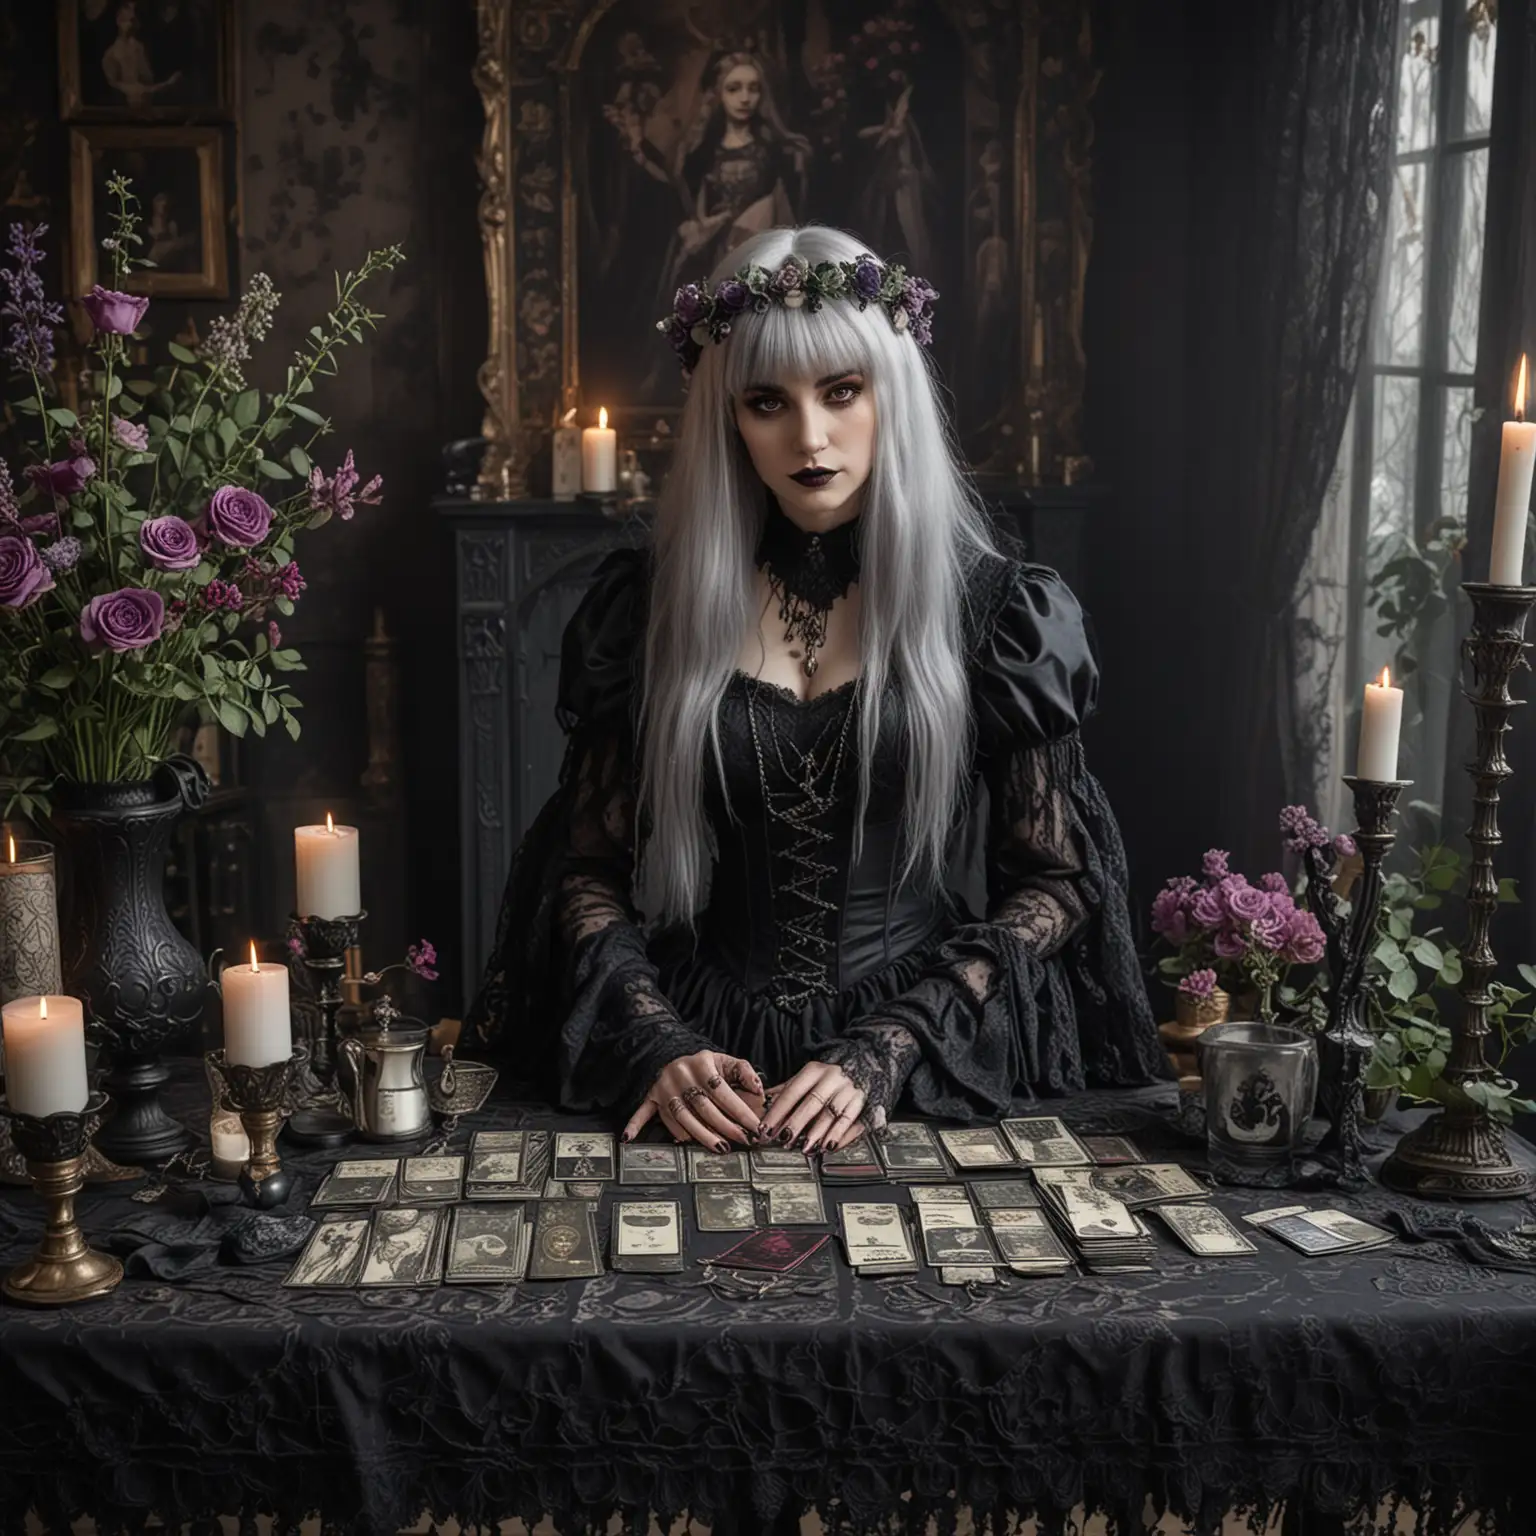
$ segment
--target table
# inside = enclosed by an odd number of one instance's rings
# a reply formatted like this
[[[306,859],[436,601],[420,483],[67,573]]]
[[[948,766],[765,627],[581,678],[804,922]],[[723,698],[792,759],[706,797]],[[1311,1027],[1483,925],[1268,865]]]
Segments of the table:
[[[106,1530],[155,1510],[170,1523],[214,1513],[274,1512],[281,1529],[314,1510],[340,1529],[390,1533],[429,1510],[467,1522],[552,1513],[562,1533],[612,1510],[691,1512],[719,1533],[789,1529],[803,1507],[866,1529],[891,1510],[1035,1508],[1053,1520],[1081,1502],[1139,1518],[1145,1493],[1197,1524],[1243,1503],[1335,1514],[1397,1492],[1436,1515],[1471,1506],[1500,1516],[1509,1530],[1536,1531],[1536,1480],[1529,1475],[1530,1369],[1536,1362],[1536,1276],[1472,1266],[1444,1241],[1334,1258],[1302,1258],[1266,1236],[1251,1260],[1195,1260],[1159,1233],[1159,1271],[1140,1275],[1022,1279],[967,1293],[923,1276],[864,1282],[838,1262],[760,1298],[702,1276],[605,1276],[585,1282],[332,1294],[281,1291],[289,1261],[215,1269],[176,1285],[129,1277],[112,1296],[59,1315],[0,1307],[0,1518],[10,1530],[33,1505],[53,1524],[85,1510]],[[1161,1121],[1170,1087],[1051,1102],[1076,1129],[1133,1134],[1147,1150],[1199,1160]],[[26,1190],[0,1191],[0,1262],[20,1262],[40,1230],[40,1202]],[[87,1191],[80,1218],[94,1242],[143,1209],[124,1187]],[[496,1098],[460,1129],[584,1122]],[[200,1065],[178,1061],[167,1103],[189,1123],[207,1123]],[[1294,1196],[1376,1215],[1413,1204],[1376,1189],[1360,1197]],[[302,1183],[295,1210],[337,1153],[287,1154]],[[1231,1215],[1292,1199],[1273,1192],[1222,1191],[1217,1202]],[[734,1236],[691,1234],[696,1253],[718,1253]],[[1507,1226],[1529,1211],[1513,1204],[1476,1213]],[[870,1196],[867,1187],[827,1191],[829,1201]]]

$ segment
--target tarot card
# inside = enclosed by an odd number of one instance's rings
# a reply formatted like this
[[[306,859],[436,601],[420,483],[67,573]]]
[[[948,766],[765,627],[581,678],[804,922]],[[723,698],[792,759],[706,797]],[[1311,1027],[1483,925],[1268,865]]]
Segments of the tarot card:
[[[823,1177],[832,1182],[870,1182],[883,1181],[883,1171],[868,1135],[861,1135],[844,1146],[820,1154],[820,1164]]]
[[[1014,1148],[1019,1161],[1031,1166],[1050,1167],[1089,1165],[1094,1161],[1083,1146],[1057,1116],[1005,1118],[1000,1127]]]
[[[586,1200],[548,1199],[538,1204],[527,1275],[530,1280],[553,1280],[596,1277],[603,1272],[597,1241],[593,1208]]]
[[[1303,1253],[1320,1254],[1362,1251],[1386,1245],[1395,1240],[1391,1233],[1342,1211],[1326,1209],[1319,1211],[1305,1210],[1298,1214],[1273,1217],[1263,1223],[1263,1228]]]
[[[690,1145],[686,1148],[688,1164],[688,1176],[693,1183],[727,1183],[736,1184],[749,1182],[752,1172],[748,1155],[745,1151],[719,1153],[697,1145]]]
[[[1355,1248],[1364,1249],[1388,1245],[1396,1241],[1394,1233],[1340,1210],[1327,1209],[1310,1213],[1310,1219],[1313,1224],[1340,1237],[1348,1239]]]
[[[754,1147],[749,1154],[751,1177],[754,1183],[766,1183],[772,1180],[806,1181],[816,1177],[809,1158],[803,1151],[780,1147]]]
[[[1006,1168],[1017,1167],[1017,1160],[1000,1131],[991,1127],[978,1128],[944,1129],[938,1132],[939,1140],[958,1169]]]
[[[1249,1224],[1262,1227],[1281,1217],[1303,1215],[1308,1209],[1303,1205],[1293,1205],[1268,1209],[1244,1214],[1242,1219]]]
[[[1103,1166],[1140,1163],[1145,1161],[1141,1152],[1128,1137],[1114,1135],[1084,1135],[1078,1139],[1097,1165]]]
[[[981,1265],[995,1262],[997,1255],[984,1228],[973,1225],[969,1226],[924,1226],[922,1236],[926,1262],[935,1267],[947,1265]]]
[[[439,1282],[442,1265],[441,1233],[445,1214],[440,1208],[398,1207],[376,1211],[360,1282],[364,1286],[393,1286],[416,1287],[434,1286]]]
[[[682,1212],[679,1202],[674,1199],[653,1201],[622,1200],[615,1203],[612,1214],[610,1262],[615,1271],[649,1273],[682,1272]]]
[[[970,1206],[970,1198],[966,1186],[961,1184],[909,1185],[909,1197],[914,1206],[950,1204]]]
[[[1051,1228],[1044,1212],[1037,1209],[1019,1208],[991,1212],[993,1241],[1005,1261],[1015,1270],[1022,1273],[1061,1273],[1071,1265],[1071,1256]]]
[[[695,1186],[694,1195],[697,1226],[701,1232],[751,1231],[757,1227],[757,1212],[753,1188],[747,1183],[714,1184],[706,1183]]]
[[[975,1204],[985,1211],[1004,1208],[1040,1207],[1040,1196],[1037,1186],[1029,1179],[1004,1179],[989,1181],[977,1181],[970,1186],[970,1195]]]
[[[847,1202],[840,1206],[839,1213],[845,1247],[850,1265],[858,1267],[868,1264],[906,1264],[916,1261],[911,1237],[898,1206],[890,1203]]]
[[[686,1182],[684,1150],[681,1146],[655,1143],[627,1143],[619,1146],[619,1181],[621,1185],[646,1184],[669,1184]]]
[[[888,1175],[899,1176],[905,1179],[926,1181],[951,1178],[953,1169],[939,1142],[927,1125],[920,1122],[890,1122],[887,1128],[887,1136],[877,1143],[878,1155]]]
[[[947,1285],[963,1286],[975,1283],[989,1284],[999,1282],[994,1266],[984,1265],[977,1266],[967,1265],[944,1265],[938,1267],[940,1282]]]
[[[792,1231],[775,1228],[766,1228],[753,1233],[706,1263],[713,1267],[760,1270],[783,1274],[795,1270],[830,1241],[830,1234]]]
[[[574,1179],[607,1181],[615,1178],[615,1139],[611,1134],[596,1132],[563,1132],[555,1134],[553,1177],[558,1180]]]
[[[527,1261],[532,1229],[520,1205],[505,1209],[458,1207],[453,1212],[444,1280],[448,1283],[510,1283],[522,1280]]]
[[[769,1222],[775,1225],[823,1225],[827,1220],[820,1185],[814,1182],[785,1182],[773,1182],[767,1188]]]
[[[553,1178],[546,1178],[539,1193],[539,1198],[542,1200],[571,1198],[564,1182]]]
[[[456,1201],[461,1193],[467,1160],[463,1155],[410,1156],[403,1160],[400,1176],[400,1199],[408,1204]]]
[[[1122,1202],[1097,1189],[1083,1190],[1073,1186],[1061,1186],[1062,1211],[1076,1239],[1094,1239],[1137,1238],[1142,1230]]]
[[[1190,1252],[1203,1257],[1234,1256],[1256,1252],[1258,1247],[1242,1234],[1221,1211],[1209,1204],[1188,1204],[1164,1203],[1155,1207],[1156,1213]]]
[[[465,1197],[489,1199],[528,1199],[528,1192],[521,1187],[526,1174],[525,1155],[527,1140],[525,1131],[495,1132],[482,1131],[474,1134],[464,1179]]]
[[[310,1202],[311,1208],[322,1208],[339,1206],[371,1206],[383,1203],[394,1195],[399,1159],[386,1159],[351,1159],[338,1162],[323,1182]]]
[[[319,1223],[284,1282],[286,1286],[310,1288],[350,1288],[356,1284],[364,1263],[371,1221],[371,1216],[337,1213],[326,1217]]]
[[[557,1184],[556,1198],[560,1197],[558,1190],[563,1189],[564,1197],[586,1199],[589,1203],[600,1201],[604,1186],[602,1181],[568,1180],[562,1184]]]

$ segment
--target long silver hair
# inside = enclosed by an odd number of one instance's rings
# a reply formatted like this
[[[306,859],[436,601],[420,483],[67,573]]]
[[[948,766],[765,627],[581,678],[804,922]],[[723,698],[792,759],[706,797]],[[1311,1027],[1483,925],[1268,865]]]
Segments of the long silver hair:
[[[837,300],[816,311],[775,306],[739,317],[724,343],[707,342],[691,379],[675,460],[659,497],[641,712],[640,825],[645,828],[644,881],[648,902],[662,919],[691,922],[704,893],[711,857],[702,786],[707,746],[725,785],[717,713],[749,630],[756,624],[754,557],[771,499],[736,428],[733,401],[747,384],[861,371],[875,404],[877,438],[860,514],[860,675],[856,686],[859,786],[853,861],[859,858],[882,700],[892,675],[900,681],[905,703],[904,883],[910,876],[935,887],[943,881],[951,832],[969,789],[967,772],[973,727],[963,652],[964,568],[970,555],[996,553],[985,512],[964,474],[926,351],[893,326],[884,307]],[[791,253],[811,262],[852,260],[868,249],[854,237],[831,227],[768,229],[735,248],[710,277],[716,283],[750,262],[775,271]]]

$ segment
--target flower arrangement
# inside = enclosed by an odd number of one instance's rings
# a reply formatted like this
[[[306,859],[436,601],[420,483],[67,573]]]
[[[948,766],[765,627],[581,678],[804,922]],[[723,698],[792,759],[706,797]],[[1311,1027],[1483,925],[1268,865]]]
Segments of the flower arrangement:
[[[1229,853],[1213,848],[1203,857],[1201,877],[1177,876],[1169,879],[1152,902],[1151,928],[1173,952],[1158,961],[1158,972],[1189,999],[1208,999],[1219,985],[1233,992],[1247,985],[1257,992],[1260,1018],[1273,1020],[1277,993],[1292,965],[1314,965],[1323,958],[1326,938],[1314,914],[1297,904],[1282,873],[1265,873],[1256,886],[1229,868]]]
[[[350,450],[329,476],[311,455],[332,424],[305,401],[317,378],[337,373],[340,352],[383,318],[360,303],[361,289],[405,259],[398,245],[370,252],[359,270],[336,278],[334,308],[309,333],[275,392],[247,386],[242,369],[269,330],[281,297],[262,273],[253,276],[232,316],[215,320],[195,350],[171,342],[169,362],[144,373],[134,369],[130,344],[150,301],[122,290],[132,271],[153,264],[140,256],[138,201],[127,177],[106,183],[113,210],[104,249],[111,279],[80,301],[95,331],[80,414],[54,402],[54,332],[65,318],[38,276],[46,225],[12,228],[0,316],[10,323],[0,346],[23,393],[12,402],[20,448],[0,460],[0,741],[11,794],[5,810],[42,811],[55,781],[102,782],[144,777],[168,754],[177,727],[192,712],[238,736],[280,725],[297,738],[299,704],[288,675],[304,669],[297,650],[283,645],[278,618],[288,616],[306,585],[293,553],[296,533],[380,503],[380,477],[362,483]]]

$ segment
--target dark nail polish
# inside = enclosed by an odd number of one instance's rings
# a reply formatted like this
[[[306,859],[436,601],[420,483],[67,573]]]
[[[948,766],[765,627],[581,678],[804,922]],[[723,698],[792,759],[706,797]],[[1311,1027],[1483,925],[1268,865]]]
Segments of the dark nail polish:
[[[625,1131],[620,1138],[622,1142],[627,1143],[632,1140],[632,1133]]]
[[[790,1141],[793,1133],[789,1127],[785,1127],[779,1134],[779,1141],[786,1142]]]
[[[723,1138],[716,1141],[715,1148],[718,1153],[725,1153],[729,1151],[728,1143]]]
[[[747,1140],[751,1143],[756,1143],[760,1138],[757,1130],[749,1130],[746,1132]]]
[[[807,1155],[814,1154],[818,1149],[820,1144],[814,1142],[807,1145],[805,1149]]]

